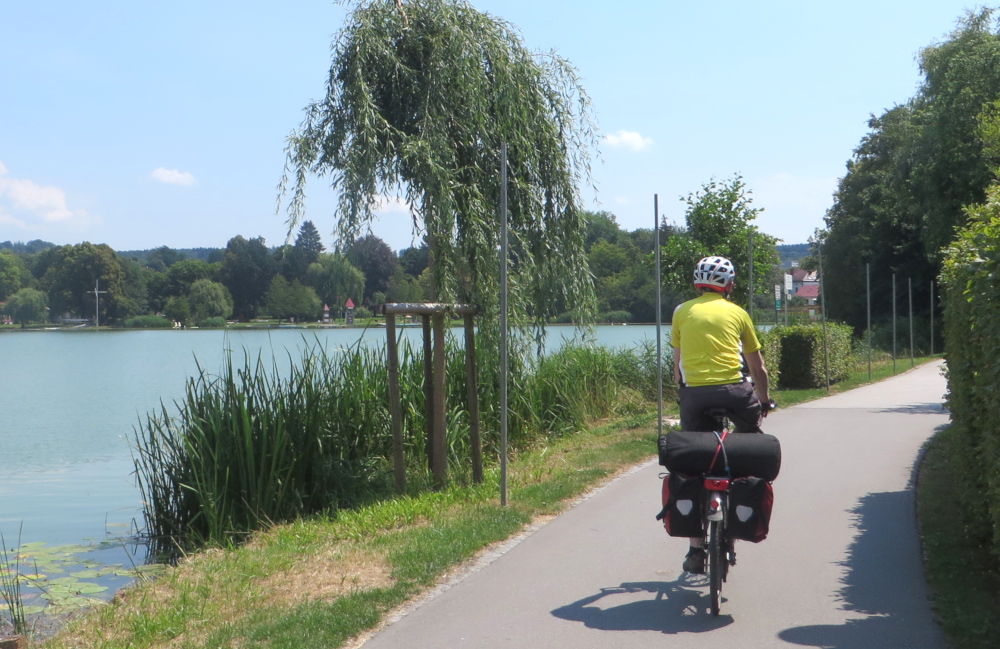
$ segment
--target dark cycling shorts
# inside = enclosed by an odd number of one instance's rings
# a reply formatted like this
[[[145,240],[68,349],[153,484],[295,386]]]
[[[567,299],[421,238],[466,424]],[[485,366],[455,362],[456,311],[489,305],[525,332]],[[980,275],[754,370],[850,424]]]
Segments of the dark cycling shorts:
[[[760,425],[762,418],[762,408],[751,383],[747,381],[733,384],[702,386],[686,386],[679,388],[679,397],[681,424],[681,429],[687,431],[713,432],[717,426],[716,418],[704,414],[707,409],[724,408],[729,411],[735,432],[760,432]]]

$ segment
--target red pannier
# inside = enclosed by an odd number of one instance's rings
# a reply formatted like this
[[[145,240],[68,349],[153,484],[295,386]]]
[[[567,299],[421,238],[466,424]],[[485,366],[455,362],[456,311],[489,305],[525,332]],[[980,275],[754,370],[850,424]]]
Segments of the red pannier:
[[[670,473],[662,479],[662,508],[656,519],[662,521],[665,529],[670,536],[679,537],[699,537],[704,534],[701,517],[703,506],[703,496],[704,492],[701,477],[686,478],[674,473]]]
[[[756,543],[765,539],[768,533],[773,501],[773,490],[770,483],[758,477],[744,477],[731,480],[726,528],[731,537]]]

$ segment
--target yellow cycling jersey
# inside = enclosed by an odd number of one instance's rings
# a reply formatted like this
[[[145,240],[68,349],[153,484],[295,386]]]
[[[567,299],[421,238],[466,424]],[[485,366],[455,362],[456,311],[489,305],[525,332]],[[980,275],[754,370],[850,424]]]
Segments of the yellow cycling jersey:
[[[674,311],[672,322],[672,346],[680,351],[680,367],[683,380],[686,385],[693,386],[729,384],[743,380],[741,350],[748,353],[758,351],[760,346],[753,323],[745,310],[728,300],[720,293],[708,292],[680,305]]]

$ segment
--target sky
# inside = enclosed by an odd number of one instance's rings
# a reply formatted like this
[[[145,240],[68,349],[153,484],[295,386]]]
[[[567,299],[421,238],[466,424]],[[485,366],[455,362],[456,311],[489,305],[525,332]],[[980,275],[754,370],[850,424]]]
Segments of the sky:
[[[56,244],[105,243],[116,249],[223,247],[232,236],[264,237],[268,245],[282,245],[288,236],[287,213],[276,206],[287,137],[302,121],[305,107],[324,93],[332,44],[348,16],[349,7],[331,0],[177,0],[170,2],[48,0],[0,3],[0,241],[46,240]],[[583,209],[611,212],[624,230],[654,227],[654,194],[664,219],[684,224],[684,198],[710,181],[742,176],[760,213],[756,226],[787,244],[805,243],[822,222],[847,161],[868,130],[868,119],[915,96],[921,81],[918,59],[921,49],[947,39],[961,16],[981,5],[960,0],[842,0],[836,3],[795,0],[719,0],[709,3],[672,0],[470,0],[473,7],[513,24],[530,51],[557,53],[575,66],[592,103],[602,143],[591,168],[596,191],[582,187]],[[397,251],[420,242],[406,210],[389,196],[372,231]],[[333,246],[335,196],[324,178],[310,181],[305,216],[316,224],[327,247]]]

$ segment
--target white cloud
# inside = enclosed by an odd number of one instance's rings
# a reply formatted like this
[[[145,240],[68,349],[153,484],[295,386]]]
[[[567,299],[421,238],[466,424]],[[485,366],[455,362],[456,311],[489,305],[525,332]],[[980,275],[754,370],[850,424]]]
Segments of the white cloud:
[[[372,225],[372,232],[384,241],[394,250],[398,251],[414,245],[419,245],[423,232],[422,227],[414,225],[411,209],[411,204],[401,197],[397,196],[393,197],[382,195],[375,198],[375,206],[376,218]]]
[[[190,186],[196,184],[196,179],[191,173],[173,169],[161,168],[156,169],[149,174],[151,178],[163,183],[184,186]]]
[[[12,178],[6,177],[8,173],[7,167],[0,162],[0,212],[4,223],[16,225],[23,228],[30,222],[39,220],[44,223],[66,223],[86,219],[86,211],[69,209],[64,191],[58,187],[41,185],[27,179]]]
[[[410,214],[410,204],[401,197],[390,197],[382,195],[375,198],[375,212],[383,214]]]
[[[3,212],[0,212],[0,225],[9,225],[22,230],[28,230],[28,225],[24,221],[15,218]]]
[[[644,136],[635,131],[619,130],[617,133],[605,135],[604,141],[610,146],[614,148],[625,148],[634,152],[638,152],[649,148],[653,143],[652,139]]]

